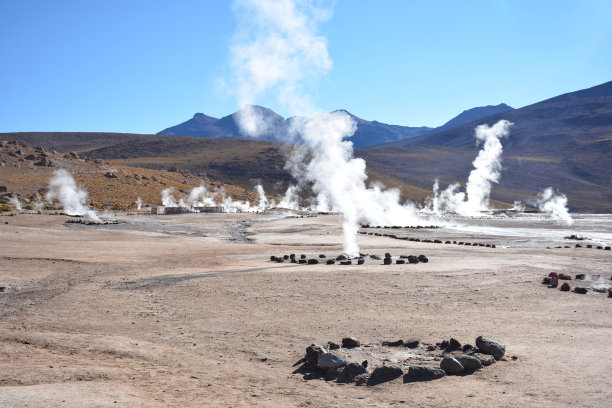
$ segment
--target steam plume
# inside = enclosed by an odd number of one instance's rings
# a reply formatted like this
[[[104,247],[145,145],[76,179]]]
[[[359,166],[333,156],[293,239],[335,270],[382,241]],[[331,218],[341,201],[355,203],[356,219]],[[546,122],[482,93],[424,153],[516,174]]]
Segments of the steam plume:
[[[16,210],[21,211],[22,211],[22,206],[21,202],[18,198],[14,196],[9,199],[9,204],[11,204]]]
[[[551,218],[562,221],[569,225],[573,225],[573,220],[567,208],[567,197],[563,194],[559,193],[555,194],[552,188],[549,187],[540,192],[535,199],[535,205],[543,212],[547,213]]]
[[[174,189],[174,187],[170,187],[165,189],[161,191],[162,197],[162,202],[163,206],[168,207],[177,207],[178,205],[173,195]]]
[[[442,193],[438,193],[439,189],[438,181],[436,178],[433,189],[433,197],[429,202],[431,212],[437,213],[441,211],[458,213],[467,216],[473,216],[490,209],[489,201],[492,183],[498,183],[500,178],[501,164],[501,157],[503,149],[500,139],[508,136],[512,123],[506,120],[500,120],[494,126],[481,125],[475,128],[475,136],[478,142],[484,142],[483,147],[473,162],[474,167],[469,176],[466,186],[466,193],[459,191],[460,184],[451,184]]]
[[[62,206],[65,213],[69,215],[78,215],[85,216],[94,221],[101,221],[95,211],[86,206],[88,195],[86,191],[79,188],[76,184],[70,173],[64,169],[59,169],[54,172],[49,184],[49,190],[46,195],[46,199],[51,202],[55,200]]]
[[[137,210],[141,210],[142,208],[142,201],[141,197],[138,197],[136,201],[137,206]]]
[[[313,204],[316,208],[341,212],[343,217],[343,233],[344,251],[350,255],[357,255],[359,251],[356,241],[358,222],[363,221],[383,225],[403,223],[407,225],[417,219],[412,204],[404,205],[399,204],[399,190],[383,190],[382,186],[366,187],[365,160],[353,157],[353,144],[345,139],[355,133],[356,125],[350,116],[343,112],[323,113],[313,107],[305,91],[307,84],[331,69],[331,62],[327,50],[325,38],[316,34],[317,24],[331,15],[330,10],[318,7],[309,2],[258,0],[242,0],[235,3],[242,29],[236,36],[236,43],[232,50],[232,62],[238,85],[236,95],[240,105],[252,104],[256,98],[269,91],[275,94],[279,102],[295,115],[309,115],[293,118],[287,134],[282,135],[285,141],[303,140],[311,149],[298,148],[285,166],[300,183],[310,184],[317,197]],[[239,123],[243,132],[255,137],[271,131],[271,124],[248,105],[239,116]]]

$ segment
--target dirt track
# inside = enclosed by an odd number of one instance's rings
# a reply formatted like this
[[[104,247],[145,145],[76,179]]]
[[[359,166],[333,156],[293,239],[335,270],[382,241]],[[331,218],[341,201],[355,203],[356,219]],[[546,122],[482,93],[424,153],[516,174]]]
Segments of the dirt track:
[[[64,224],[65,216],[22,215],[0,218],[0,286],[7,287],[0,295],[0,406],[20,407],[143,406],[295,406],[302,407],[389,406],[513,407],[520,406],[609,406],[612,398],[612,343],[612,300],[599,293],[563,293],[540,284],[542,275],[554,272],[612,275],[610,250],[464,247],[403,241],[362,235],[357,238],[363,253],[426,254],[429,264],[342,266],[279,264],[269,262],[269,256],[293,253],[338,255],[341,251],[340,221],[334,216],[275,220],[258,215],[225,215],[142,217],[146,223],[99,227]],[[444,378],[431,382],[403,384],[401,379],[369,388],[308,379],[294,371],[308,344],[339,340],[349,334],[367,343],[416,337],[431,344],[452,337],[473,344],[477,335],[489,335],[507,344],[507,356],[517,356],[518,360],[501,361],[470,376]],[[150,221],[162,220],[166,225],[151,227]]]

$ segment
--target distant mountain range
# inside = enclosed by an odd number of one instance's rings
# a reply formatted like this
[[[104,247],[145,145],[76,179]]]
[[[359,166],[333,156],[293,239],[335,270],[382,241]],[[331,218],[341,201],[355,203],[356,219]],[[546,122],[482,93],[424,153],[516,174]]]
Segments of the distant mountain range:
[[[412,138],[455,127],[459,125],[495,114],[509,111],[513,108],[503,103],[495,106],[476,107],[465,111],[438,128],[422,127],[411,127],[387,124],[376,121],[368,121],[360,118],[344,110],[342,110],[356,121],[357,127],[355,134],[350,138],[355,148],[360,148]],[[157,135],[165,135],[212,138],[248,139],[250,138],[242,133],[238,124],[239,111],[219,119],[198,112],[190,119],[180,124],[163,130]],[[271,131],[264,134],[257,139],[268,141],[284,141],[279,135],[284,134],[294,118],[285,119],[270,109],[254,105],[250,107],[261,117],[266,118],[267,122],[272,124]]]
[[[565,94],[518,109],[496,114],[444,130],[405,140],[359,150],[355,153],[367,160],[368,168],[425,189],[431,185],[435,177],[439,177],[443,188],[448,183],[465,182],[472,167],[472,161],[478,150],[475,145],[474,128],[481,124],[493,124],[504,118],[513,123],[509,137],[503,140],[503,169],[500,183],[493,188],[492,197],[501,201],[526,200],[545,187],[557,188],[568,196],[570,209],[612,212],[612,81],[588,89]]]
[[[568,195],[570,210],[581,212],[612,212],[612,81],[591,88],[561,95],[518,109],[502,105],[469,110],[436,129],[408,128],[357,119],[359,128],[353,139],[356,145],[385,141],[390,143],[356,149],[355,155],[366,159],[369,179],[381,181],[386,185],[400,188],[405,199],[422,200],[430,193],[434,178],[439,178],[442,189],[452,182],[465,183],[479,149],[475,142],[474,128],[481,124],[492,124],[504,118],[514,123],[508,138],[503,140],[503,166],[500,183],[492,187],[492,199],[512,204],[513,200],[527,200],[548,186]],[[80,154],[121,164],[157,169],[182,168],[201,176],[253,189],[255,179],[271,193],[281,194],[293,180],[284,168],[287,145],[267,141],[241,140],[234,114],[220,119],[198,114],[180,126],[183,133],[196,132],[202,127],[216,132],[216,138],[85,132],[61,133],[0,133],[1,140],[17,140],[29,145],[64,151],[76,150]],[[267,108],[257,107],[281,128],[289,122]],[[417,135],[420,130],[429,133]]]

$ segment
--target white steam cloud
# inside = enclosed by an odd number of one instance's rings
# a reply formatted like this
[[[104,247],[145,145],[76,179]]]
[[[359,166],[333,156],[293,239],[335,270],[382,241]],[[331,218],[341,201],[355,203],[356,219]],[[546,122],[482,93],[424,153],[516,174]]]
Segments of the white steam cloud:
[[[541,211],[548,214],[553,219],[562,221],[569,225],[573,225],[573,220],[567,208],[567,197],[563,194],[554,192],[552,188],[548,187],[539,193],[534,201],[534,203],[539,209]]]
[[[484,145],[473,162],[474,167],[468,178],[465,192],[459,191],[460,187],[458,183],[449,185],[443,192],[439,194],[439,184],[436,178],[433,188],[433,197],[428,200],[428,211],[438,214],[442,212],[452,212],[467,216],[475,216],[490,209],[489,201],[492,183],[499,183],[501,167],[501,159],[503,148],[500,139],[508,136],[512,123],[506,120],[500,120],[494,126],[482,125],[475,127],[475,136],[478,144],[483,141]]]
[[[21,202],[18,198],[14,196],[9,199],[9,204],[10,204],[18,211],[22,211],[22,206]]]
[[[302,115],[292,119],[289,128],[282,137],[283,141],[303,140],[310,150],[298,148],[285,166],[300,183],[309,184],[317,197],[311,205],[321,211],[333,210],[343,214],[343,231],[344,253],[355,256],[360,252],[355,239],[360,221],[381,225],[408,225],[418,220],[412,204],[400,205],[398,190],[383,190],[382,186],[366,187],[365,160],[353,157],[353,144],[345,139],[355,133],[356,125],[350,116],[343,112],[323,113],[313,107],[305,89],[311,82],[329,71],[332,65],[324,37],[317,35],[317,24],[332,15],[329,8],[316,7],[321,3],[286,0],[240,0],[235,3],[241,29],[237,34],[232,49],[232,62],[237,84],[236,96],[240,105],[248,105],[237,118],[243,132],[255,137],[274,130],[270,121],[250,105],[270,91],[292,115]]]
[[[142,205],[143,203],[141,197],[138,197],[136,201],[137,209],[138,210],[140,211],[142,209]]]
[[[77,186],[75,181],[69,172],[64,169],[59,169],[54,172],[49,184],[49,190],[46,195],[46,200],[50,202],[57,201],[62,206],[65,213],[69,215],[77,215],[84,216],[94,221],[100,222],[100,220],[96,212],[87,206],[87,201],[88,193]]]

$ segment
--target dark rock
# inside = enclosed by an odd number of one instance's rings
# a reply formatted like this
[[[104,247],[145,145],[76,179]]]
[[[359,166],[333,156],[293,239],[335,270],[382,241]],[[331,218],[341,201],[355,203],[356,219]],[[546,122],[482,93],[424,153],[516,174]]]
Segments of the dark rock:
[[[399,260],[396,260],[396,264],[405,264],[405,260],[401,259],[397,259]]]
[[[558,275],[558,279],[563,280],[570,280],[572,279],[571,276],[568,275],[563,273],[559,273]]]
[[[110,178],[118,178],[118,177],[115,173],[111,172],[106,172],[104,175],[105,177]]]
[[[585,274],[576,274],[575,277],[575,279],[580,280],[584,280],[585,278]]]
[[[387,252],[386,254],[385,252],[385,258],[391,258],[391,254]]]
[[[606,250],[610,251],[611,249],[611,247],[609,246],[607,246],[603,249]]]
[[[328,259],[326,262],[326,264],[331,265],[331,264],[335,264],[335,260],[331,259]]]
[[[419,259],[418,258],[414,256],[410,256],[408,259],[409,263],[411,264],[415,264],[419,263]]]
[[[354,381],[357,376],[362,375],[367,373],[367,370],[361,365],[357,363],[353,362],[354,363],[347,364],[340,372],[337,379],[337,382],[346,383]]]
[[[368,381],[368,385],[376,385],[385,382],[391,381],[403,375],[403,371],[401,367],[397,366],[379,366],[371,373]]]
[[[436,347],[435,349],[435,346],[431,345],[428,345],[427,348],[428,351],[435,351]]]
[[[384,262],[383,260],[384,265],[391,265],[392,261],[392,259],[390,258],[384,258]]]
[[[587,244],[586,247],[590,249],[593,247],[591,244]]]
[[[474,347],[470,344],[465,344],[464,346],[463,344],[462,350],[466,352],[472,350]]]
[[[290,259],[295,259],[296,255],[295,257],[295,254],[291,254],[289,255]]]
[[[405,341],[404,342],[404,346],[408,348],[416,348],[419,346],[420,342],[420,340],[416,338],[412,338]]]
[[[408,373],[404,377],[404,382],[429,381],[441,378],[445,376],[444,370],[427,366],[410,366]]]
[[[588,290],[587,288],[579,287],[575,287],[573,291],[574,293],[583,294],[587,294]]]
[[[570,291],[570,285],[566,282],[567,283],[563,283],[560,288],[560,291]]]
[[[477,358],[481,363],[484,366],[488,366],[492,364],[496,361],[492,356],[484,354],[478,353],[473,354],[473,356]]]
[[[376,255],[370,255],[370,258],[374,260],[380,260],[382,259],[378,256]]]
[[[289,261],[292,263],[298,263],[298,261],[294,258]]]
[[[347,260],[347,257],[344,255],[338,255],[340,256],[336,257],[337,262],[338,261]]]
[[[310,259],[306,262],[309,264],[317,264],[320,262],[316,259]]]
[[[461,343],[457,340],[455,338],[451,338],[447,347],[448,350],[456,350],[461,348]]]
[[[465,371],[473,371],[482,368],[483,366],[480,360],[477,358],[473,356],[467,355],[461,355],[453,357],[464,367]]]
[[[369,361],[366,360],[362,361],[361,365],[365,368],[367,368],[368,364],[368,362]]]
[[[361,345],[358,339],[357,339],[353,337],[346,337],[342,339],[342,346],[346,348],[349,348],[360,347]]]
[[[317,365],[320,369],[325,370],[338,368],[346,366],[347,362],[342,358],[332,353],[326,352],[318,356]]]
[[[405,345],[403,340],[399,340],[395,341],[384,341],[380,344],[383,346],[392,347],[401,347]]]
[[[306,348],[306,364],[311,367],[316,367],[318,362],[318,356],[326,352],[324,348],[316,344],[311,344],[310,346]]]
[[[583,247],[579,244],[577,244],[576,243],[575,248],[581,248]]]
[[[330,341],[326,344],[328,344],[329,350],[335,350],[340,348],[340,345],[332,341]]]
[[[298,262],[301,264],[307,264],[307,260],[305,259],[300,259]]]
[[[340,264],[343,265],[352,265],[352,261],[350,260],[346,260],[344,261],[340,261]]]
[[[275,256],[270,256],[270,260],[272,261],[276,261],[277,259],[277,257]]]
[[[365,259],[361,258],[359,260],[358,258],[357,264],[359,265],[363,265],[365,263]]]
[[[494,340],[494,339],[482,336],[476,337],[476,345],[482,353],[491,355],[497,360],[501,359],[505,353],[505,345],[502,344]]]
[[[451,375],[456,375],[460,374],[464,371],[464,367],[459,361],[452,357],[444,357],[440,363],[440,368],[445,371],[446,374]]]
[[[6,291],[6,287],[4,286],[0,286],[0,293],[4,292]]]
[[[283,259],[285,260],[289,259],[289,256],[287,255],[283,255]]]
[[[322,258],[326,258],[326,255],[322,254],[319,254],[319,258],[324,259]]]
[[[428,258],[424,255],[419,255],[418,258],[419,261],[425,263],[429,262],[428,261]]]
[[[444,340],[440,343],[437,343],[438,346],[442,349],[447,349],[445,348],[449,347],[450,343],[448,340]]]
[[[305,254],[301,254],[300,257],[300,259],[306,259],[306,255]]]

